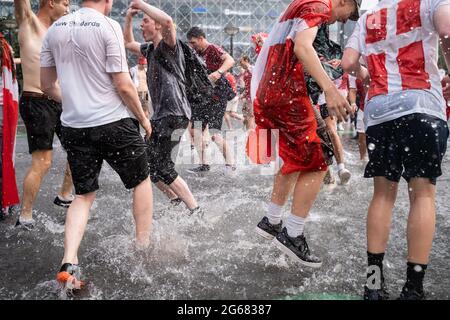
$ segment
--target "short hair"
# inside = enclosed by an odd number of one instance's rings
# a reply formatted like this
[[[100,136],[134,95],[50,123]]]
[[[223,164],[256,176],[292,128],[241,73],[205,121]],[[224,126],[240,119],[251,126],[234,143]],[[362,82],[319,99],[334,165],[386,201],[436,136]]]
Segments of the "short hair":
[[[206,35],[204,31],[199,27],[195,26],[196,27],[192,27],[187,33],[187,39],[197,38],[201,38],[202,37],[206,39]]]
[[[241,56],[240,60],[247,61],[245,62],[250,62],[250,59],[248,55],[245,55]]]

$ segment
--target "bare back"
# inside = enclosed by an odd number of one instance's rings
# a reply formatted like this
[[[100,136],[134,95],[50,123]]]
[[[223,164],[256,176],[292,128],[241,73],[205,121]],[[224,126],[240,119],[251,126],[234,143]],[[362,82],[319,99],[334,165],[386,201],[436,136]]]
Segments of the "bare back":
[[[48,29],[39,19],[35,13],[33,13],[29,4],[29,0],[15,0],[16,18],[19,24],[18,38],[20,47],[20,51],[23,75],[24,79],[24,91],[28,91],[42,93],[40,86],[40,54],[43,40]]]

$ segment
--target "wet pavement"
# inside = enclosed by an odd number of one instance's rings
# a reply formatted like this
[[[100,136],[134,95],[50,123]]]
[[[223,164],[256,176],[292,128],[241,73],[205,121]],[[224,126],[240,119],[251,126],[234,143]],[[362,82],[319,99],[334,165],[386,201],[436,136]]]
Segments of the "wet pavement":
[[[214,165],[211,172],[202,177],[190,175],[185,170],[193,165],[181,164],[178,168],[206,213],[203,218],[189,217],[184,206],[172,207],[161,193],[154,188],[154,230],[152,248],[143,254],[133,250],[134,227],[131,211],[131,193],[123,187],[118,176],[105,163],[100,179],[100,186],[79,255],[84,277],[89,281],[88,286],[75,299],[356,299],[360,298],[365,278],[366,255],[365,218],[372,191],[372,182],[362,178],[363,166],[358,159],[356,141],[344,136],[348,167],[353,175],[349,185],[323,188],[307,222],[306,233],[311,250],[323,259],[323,267],[317,270],[302,267],[279,252],[269,241],[265,241],[254,233],[254,228],[265,212],[271,189],[273,175],[260,175],[257,166],[239,166],[235,176],[224,176],[222,172],[223,165]],[[53,200],[62,183],[65,155],[58,141],[55,145],[53,166],[44,181],[34,207],[37,227],[33,232],[19,231],[13,228],[15,216],[0,223],[0,299],[63,299],[54,280],[62,257],[65,210],[53,205]],[[437,203],[437,229],[430,263],[425,280],[425,288],[429,299],[450,299],[449,259],[450,209],[450,158],[447,154],[443,167],[444,174],[438,182]],[[406,276],[406,226],[408,207],[406,184],[402,182],[392,224],[392,232],[386,256],[385,276],[392,297],[397,298]],[[19,135],[17,149],[17,176],[20,188],[31,159],[27,152],[26,137]],[[240,160],[244,157],[244,133],[240,130],[234,130]],[[182,152],[190,151],[189,142],[183,141]],[[289,213],[289,205],[283,211]]]

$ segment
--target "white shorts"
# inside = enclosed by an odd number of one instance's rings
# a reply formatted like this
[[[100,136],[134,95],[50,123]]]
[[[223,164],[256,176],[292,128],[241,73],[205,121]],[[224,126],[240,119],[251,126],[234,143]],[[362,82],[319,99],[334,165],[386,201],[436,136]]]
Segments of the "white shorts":
[[[356,131],[359,133],[365,133],[364,115],[364,113],[360,108],[357,113]]]
[[[234,100],[228,101],[227,105],[226,112],[237,112],[238,107],[239,103],[239,97],[237,96],[233,99]]]

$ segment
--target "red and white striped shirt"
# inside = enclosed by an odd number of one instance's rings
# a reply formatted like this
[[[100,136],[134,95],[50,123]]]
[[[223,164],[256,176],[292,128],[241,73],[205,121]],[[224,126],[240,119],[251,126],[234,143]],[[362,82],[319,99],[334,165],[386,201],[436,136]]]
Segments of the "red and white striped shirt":
[[[367,99],[369,108],[371,100],[375,97],[380,96],[405,95],[412,98],[404,101],[414,105],[400,108],[394,117],[398,117],[417,112],[426,113],[444,119],[445,117],[444,101],[437,63],[438,57],[438,44],[439,36],[435,29],[433,19],[434,14],[441,5],[450,5],[450,0],[384,0],[360,17],[354,31],[347,44],[347,48],[352,48],[360,53],[365,60],[371,78],[371,82]],[[417,103],[418,99],[412,99],[413,92],[408,91],[413,90],[430,98],[420,100],[429,102]],[[389,118],[385,121],[392,120],[393,106],[385,112],[389,114]],[[378,114],[377,122],[381,122],[381,114]]]
[[[332,4],[330,0],[294,0],[281,15],[278,21],[273,27],[261,50],[253,70],[251,89],[251,96],[253,101],[257,96],[258,92],[274,91],[273,94],[265,95],[265,100],[273,98],[273,101],[260,101],[261,104],[282,103],[291,99],[289,90],[279,91],[285,88],[296,88],[301,91],[300,86],[304,87],[304,77],[300,63],[296,57],[294,51],[294,41],[297,33],[322,24],[327,22],[330,18]]]

